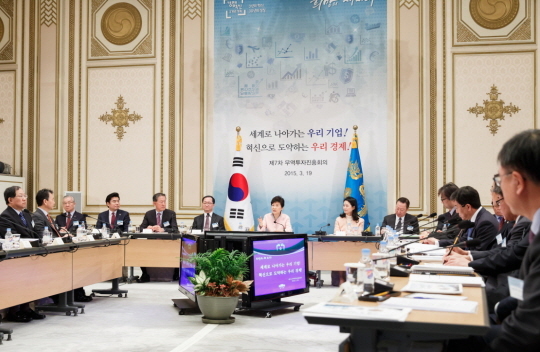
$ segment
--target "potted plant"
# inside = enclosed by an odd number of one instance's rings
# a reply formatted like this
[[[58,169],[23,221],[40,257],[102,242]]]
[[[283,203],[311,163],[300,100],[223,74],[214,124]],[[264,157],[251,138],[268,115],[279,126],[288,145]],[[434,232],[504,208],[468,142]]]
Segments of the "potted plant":
[[[195,263],[195,276],[188,279],[194,284],[194,289],[197,295],[197,301],[200,309],[203,314],[203,322],[208,323],[225,324],[235,322],[231,315],[237,306],[239,294],[248,292],[250,286],[253,281],[243,281],[244,276],[248,271],[248,263],[250,256],[236,250],[230,252],[222,248],[211,251],[194,255],[190,260]]]

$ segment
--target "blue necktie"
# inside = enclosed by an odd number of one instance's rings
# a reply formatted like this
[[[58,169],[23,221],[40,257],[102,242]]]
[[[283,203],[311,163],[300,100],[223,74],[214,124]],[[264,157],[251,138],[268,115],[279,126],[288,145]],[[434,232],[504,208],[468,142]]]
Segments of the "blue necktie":
[[[26,220],[23,214],[23,212],[20,212],[19,215],[21,219],[21,220],[25,227],[29,226],[28,225]]]
[[[471,228],[467,230],[467,240],[471,240],[472,239],[471,235],[473,230],[473,228]]]

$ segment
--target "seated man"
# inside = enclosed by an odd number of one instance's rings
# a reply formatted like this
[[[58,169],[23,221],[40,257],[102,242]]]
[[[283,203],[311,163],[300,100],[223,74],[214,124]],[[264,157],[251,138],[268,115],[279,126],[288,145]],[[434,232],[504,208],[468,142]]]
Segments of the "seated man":
[[[458,189],[455,193],[455,197],[457,204],[456,209],[458,213],[463,220],[469,220],[474,223],[474,227],[464,231],[460,231],[460,238],[456,241],[460,242],[475,239],[481,240],[481,244],[473,248],[467,248],[474,250],[487,250],[496,245],[496,239],[498,226],[498,222],[492,214],[481,206],[480,197],[477,191],[473,188],[469,186],[465,186]],[[441,247],[449,246],[453,244],[455,240],[449,239],[444,239],[438,240],[434,238],[427,238],[423,243],[433,244],[437,244]]]
[[[420,238],[426,238],[429,234],[437,238],[452,238],[456,233],[453,231],[457,230],[457,223],[462,220],[456,210],[456,204],[454,194],[458,187],[454,183],[450,182],[442,186],[438,191],[438,195],[444,207],[448,211],[440,216],[438,219],[436,230],[430,233],[429,231],[424,231],[420,234]]]
[[[4,193],[4,197],[7,207],[0,216],[0,238],[4,238],[6,232],[8,228],[14,233],[20,234],[22,238],[39,238],[34,228],[33,222],[30,213],[26,211],[27,201],[27,196],[22,188],[18,186],[12,186],[5,189]],[[20,305],[9,308],[6,320],[17,322],[29,322],[34,319],[43,319],[47,316],[38,313],[32,310],[29,303],[25,303]]]
[[[176,214],[174,211],[166,209],[166,195],[162,193],[156,193],[153,197],[153,204],[156,209],[146,212],[141,227],[143,229],[150,229],[154,232],[165,232],[174,233],[178,232],[178,228],[176,218]],[[150,282],[150,277],[146,267],[141,267],[142,274],[138,282]],[[178,268],[175,268],[175,272],[173,274],[173,281],[178,275]]]
[[[58,215],[55,220],[61,232],[67,232],[72,233],[76,232],[79,224],[86,221],[86,216],[80,213],[75,210],[76,203],[73,197],[68,195],[63,197],[63,206],[64,212]]]
[[[397,200],[395,210],[395,214],[391,214],[384,217],[382,224],[381,229],[385,229],[387,225],[397,231],[395,232],[400,232],[403,234],[419,234],[419,226],[418,219],[416,216],[406,213],[410,205],[410,201],[406,198],[402,197]]]
[[[202,198],[202,208],[204,213],[194,218],[192,229],[197,229],[205,231],[225,231],[224,221],[223,217],[213,213],[213,211],[215,204],[215,200],[213,196],[207,195]]]
[[[153,204],[155,209],[148,211],[145,215],[141,227],[143,229],[152,229],[153,232],[178,232],[178,228],[176,218],[176,214],[173,210],[166,209],[166,195],[162,193],[156,193],[153,197]]]
[[[4,193],[4,197],[7,207],[0,216],[0,238],[4,238],[7,229],[10,228],[12,233],[20,234],[20,238],[40,238],[34,228],[34,224],[30,214],[26,209],[27,201],[27,196],[22,188],[17,186],[12,186],[5,189]]]
[[[130,219],[129,213],[120,209],[120,198],[118,192],[114,192],[106,196],[106,203],[108,210],[103,212],[98,215],[98,220],[95,228],[101,229],[104,223],[111,231],[120,230],[127,233],[129,229]]]
[[[56,227],[56,223],[52,219],[49,214],[55,207],[55,201],[53,191],[49,189],[40,189],[36,194],[36,203],[38,207],[34,213],[32,214],[32,218],[34,222],[34,229],[41,237],[45,227],[47,227],[52,237],[62,237]]]

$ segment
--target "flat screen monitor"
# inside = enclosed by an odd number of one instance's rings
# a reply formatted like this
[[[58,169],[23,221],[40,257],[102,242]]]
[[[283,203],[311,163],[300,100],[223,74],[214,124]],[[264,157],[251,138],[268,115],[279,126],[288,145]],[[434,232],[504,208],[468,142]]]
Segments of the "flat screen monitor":
[[[181,239],[179,278],[179,291],[188,297],[191,301],[196,301],[196,295],[194,290],[194,286],[189,279],[189,277],[195,277],[195,263],[191,263],[189,260],[192,256],[198,253],[198,245],[199,237],[191,235],[183,235]]]
[[[249,293],[251,301],[255,301],[275,299],[309,292],[308,275],[307,235],[275,235],[249,238],[249,246],[253,254],[250,267],[250,276],[254,281]]]

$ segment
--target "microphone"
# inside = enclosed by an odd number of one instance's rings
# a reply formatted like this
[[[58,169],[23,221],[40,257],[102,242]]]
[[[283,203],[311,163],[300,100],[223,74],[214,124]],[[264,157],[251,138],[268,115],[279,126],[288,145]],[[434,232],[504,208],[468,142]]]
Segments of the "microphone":
[[[444,221],[445,219],[445,218],[444,214],[441,214],[438,218],[427,223],[422,226],[426,226],[432,223],[440,221]],[[400,239],[407,239],[407,238],[415,236],[415,235],[411,236],[400,236]],[[427,218],[432,217],[433,217],[437,215],[436,213],[433,213]]]
[[[437,216],[437,213],[435,212],[431,213],[430,215],[426,216],[421,219],[418,220],[421,221]]]
[[[26,230],[30,232],[30,233],[36,237],[33,238],[40,238],[39,234],[34,230],[27,227],[23,226],[23,224],[19,224],[14,222],[10,219],[5,217],[1,217],[3,218],[0,218],[0,223],[1,221],[5,221],[14,226],[11,226],[12,230],[16,230],[17,228],[21,228]],[[18,230],[17,233],[19,233],[22,231]]]
[[[277,224],[281,225],[283,228],[283,232],[286,232],[285,226],[283,224],[279,223],[275,220],[274,219],[274,223]]]
[[[386,259],[390,259],[398,257],[407,258],[407,257],[412,255],[421,254],[437,250],[443,249],[447,249],[455,246],[456,247],[461,247],[459,248],[468,247],[473,247],[477,246],[481,244],[481,240],[477,239],[472,239],[474,240],[470,240],[461,242],[443,247],[436,248],[405,254],[407,255],[402,255],[392,256],[377,258],[372,259],[372,261],[376,261]]]
[[[328,224],[321,226],[320,230],[315,232],[315,235],[321,235],[319,236],[326,235],[327,235],[327,232],[326,231],[322,231],[322,228],[330,226],[330,223],[326,223]]]

